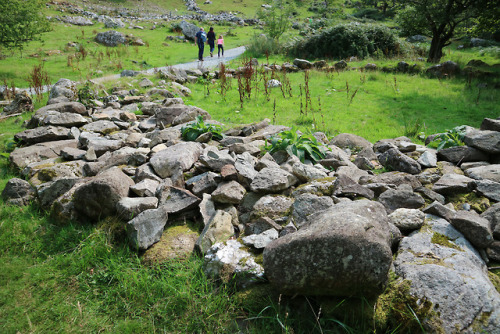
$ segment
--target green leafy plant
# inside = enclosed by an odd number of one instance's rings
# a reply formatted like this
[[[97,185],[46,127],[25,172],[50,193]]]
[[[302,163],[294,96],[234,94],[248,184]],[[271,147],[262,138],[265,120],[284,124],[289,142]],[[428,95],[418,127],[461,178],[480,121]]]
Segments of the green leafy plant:
[[[278,151],[285,151],[290,155],[294,155],[298,157],[302,163],[306,158],[315,162],[324,158],[327,150],[327,147],[318,142],[316,138],[311,134],[298,134],[294,129],[287,131],[283,131],[279,135],[271,137],[266,143],[264,147],[265,150],[272,154]]]
[[[78,101],[85,105],[87,107],[91,107],[95,106],[93,100],[97,99],[97,95],[90,85],[91,85],[89,81],[87,81],[84,85],[84,86],[79,89],[78,89],[77,93],[78,97]]]
[[[189,141],[195,141],[200,135],[208,132],[212,132],[212,138],[219,140],[225,137],[222,132],[222,128],[220,126],[212,124],[205,124],[202,116],[197,116],[196,121],[185,126],[181,129],[181,133],[184,140]]]
[[[431,147],[436,148],[438,151],[445,148],[460,146],[464,146],[465,144],[463,140],[466,134],[466,125],[461,125],[463,126],[458,126],[450,130],[448,130],[444,133],[438,135],[434,139],[428,146]]]

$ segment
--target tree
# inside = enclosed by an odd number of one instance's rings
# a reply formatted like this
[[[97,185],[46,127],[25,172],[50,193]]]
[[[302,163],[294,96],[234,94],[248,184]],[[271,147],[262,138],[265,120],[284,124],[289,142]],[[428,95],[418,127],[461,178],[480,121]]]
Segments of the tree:
[[[0,0],[0,46],[8,48],[15,48],[22,49],[24,45],[30,41],[35,40],[40,38],[40,34],[50,30],[50,26],[48,20],[42,15],[42,11],[45,1],[43,0]]]
[[[293,9],[291,6],[286,4],[284,0],[274,0],[270,9],[264,11],[260,11],[258,14],[259,17],[265,24],[264,30],[271,39],[277,40],[288,30],[291,25],[290,19]]]
[[[421,31],[421,33],[429,33],[432,37],[430,49],[427,62],[439,62],[442,57],[442,50],[445,46],[449,45],[457,27],[475,17],[481,17],[484,13],[483,9],[490,4],[497,0],[396,0],[400,3],[413,7],[406,10],[411,11],[411,15],[399,15],[400,22],[408,27],[417,23],[420,25],[424,22],[426,31]]]

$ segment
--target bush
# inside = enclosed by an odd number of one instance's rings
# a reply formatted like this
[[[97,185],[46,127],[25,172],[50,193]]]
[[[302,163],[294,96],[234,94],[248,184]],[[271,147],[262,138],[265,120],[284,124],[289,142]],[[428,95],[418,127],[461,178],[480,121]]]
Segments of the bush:
[[[281,52],[282,48],[281,43],[277,40],[272,38],[266,37],[268,36],[261,34],[263,35],[255,35],[250,42],[246,49],[250,57],[261,57],[266,55],[277,54]]]
[[[303,163],[307,158],[315,163],[326,157],[325,156],[327,149],[323,144],[319,143],[313,135],[309,134],[298,134],[294,129],[281,132],[278,136],[273,136],[267,140],[264,149],[271,154],[280,151],[285,151],[290,155],[296,155]]]
[[[359,58],[364,58],[381,52],[386,56],[391,56],[398,52],[399,46],[397,39],[393,32],[384,26],[379,25],[352,23],[335,26],[309,38],[295,43],[293,47],[289,49],[289,54],[303,58],[330,58],[341,59],[355,56]]]
[[[208,132],[212,132],[212,139],[219,140],[225,137],[222,132],[222,128],[220,126],[213,124],[205,124],[202,116],[197,116],[196,121],[188,124],[181,128],[181,132],[182,138],[187,141],[195,141],[200,135]]]

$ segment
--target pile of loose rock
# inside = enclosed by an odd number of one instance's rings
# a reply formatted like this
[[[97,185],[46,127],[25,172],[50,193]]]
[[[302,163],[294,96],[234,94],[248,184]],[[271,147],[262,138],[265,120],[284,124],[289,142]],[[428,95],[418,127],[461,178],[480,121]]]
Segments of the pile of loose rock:
[[[111,216],[118,216],[125,223],[131,247],[159,261],[151,252],[173,238],[161,238],[171,225],[188,219],[199,223],[199,232],[178,242],[188,254],[194,250],[205,256],[207,274],[227,281],[233,279],[240,285],[269,281],[281,292],[291,294],[349,296],[374,296],[384,291],[391,269],[400,279],[410,282],[410,294],[423,305],[433,304],[433,309],[422,322],[429,331],[496,332],[500,326],[500,296],[488,277],[487,261],[500,260],[500,120],[485,119],[480,129],[468,128],[465,145],[436,151],[404,137],[382,140],[374,144],[356,135],[342,133],[329,141],[323,133],[313,134],[330,149],[318,165],[284,153],[262,154],[263,140],[289,128],[264,121],[227,130],[223,140],[213,141],[210,134],[201,135],[196,142],[183,142],[180,129],[200,115],[211,124],[209,112],[185,104],[166,89],[152,86],[149,92],[167,91],[164,101],[152,101],[148,94],[141,96],[131,95],[134,91],[115,90],[115,94],[102,99],[99,107],[89,108],[75,101],[73,83],[63,78],[53,87],[48,105],[37,110],[27,125],[28,129],[15,135],[20,146],[10,154],[10,161],[28,181],[16,178],[9,181],[2,193],[5,202],[22,206],[35,200],[56,219],[63,221],[96,221]],[[180,95],[190,93],[179,84],[171,83]],[[143,115],[134,114],[140,108]]]

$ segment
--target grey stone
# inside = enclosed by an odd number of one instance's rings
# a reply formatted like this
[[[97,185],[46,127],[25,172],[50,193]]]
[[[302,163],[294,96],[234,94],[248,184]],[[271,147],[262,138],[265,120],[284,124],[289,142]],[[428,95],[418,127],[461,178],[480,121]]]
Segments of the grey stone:
[[[472,131],[466,134],[464,138],[464,142],[469,146],[471,146],[488,153],[495,154],[500,153],[500,132],[496,131],[484,130],[485,131],[475,130],[477,131]]]
[[[451,221],[451,218],[454,216],[456,212],[448,207],[436,201],[421,210],[425,213],[430,214],[446,219],[447,221]]]
[[[30,145],[43,142],[55,141],[64,140],[69,138],[69,129],[64,127],[48,126],[44,126],[33,129],[29,129],[18,133],[14,136],[15,140],[19,141],[24,144]]]
[[[200,154],[199,161],[206,166],[211,170],[216,172],[220,172],[222,167],[229,164],[234,164],[235,162],[234,158],[229,154],[229,151],[225,150],[219,151],[216,147],[210,146],[204,150],[203,154]]]
[[[472,211],[458,211],[451,219],[450,223],[459,231],[475,246],[479,248],[486,248],[493,240],[493,236],[489,220],[485,218],[480,216],[476,213]]]
[[[40,143],[33,145],[21,148],[17,148],[11,153],[9,158],[11,163],[17,168],[22,170],[28,165],[34,162],[38,162],[50,158],[58,158],[61,154],[61,150],[68,147],[75,148],[77,147],[77,140],[72,139],[70,140],[66,140]]]
[[[255,165],[255,157],[251,156],[248,152],[244,152],[244,153],[237,156],[234,164],[237,174],[238,181],[245,187],[250,187],[250,186],[254,179],[258,174],[254,167]]]
[[[309,222],[308,217],[330,208],[335,204],[332,198],[327,196],[318,196],[314,194],[308,193],[303,194],[296,197],[292,207],[292,217],[294,225],[299,228]]]
[[[433,190],[441,194],[452,194],[469,192],[471,190],[471,186],[473,182],[473,180],[465,176],[456,174],[445,174],[435,183],[432,189]]]
[[[425,330],[430,333],[442,332],[447,333],[469,333],[484,332],[495,333],[500,326],[500,296],[488,278],[487,269],[479,254],[462,235],[447,222],[441,219],[429,217],[427,223],[428,228],[413,233],[401,241],[398,254],[395,263],[395,273],[410,283],[410,294],[419,300],[426,300],[437,312],[433,312],[433,317],[420,319]],[[438,244],[431,242],[436,234],[445,236],[448,240],[447,244]]]
[[[421,167],[419,163],[406,155],[400,152],[399,150],[393,148],[388,150],[379,156],[379,161],[383,166],[392,170],[409,173],[410,174],[419,174],[421,171]]]
[[[264,268],[268,279],[281,293],[296,294],[331,296],[375,295],[382,291],[387,281],[389,268],[392,262],[388,221],[384,208],[379,203],[368,201],[354,201],[325,211],[317,216],[314,223],[307,225],[294,233],[288,234],[268,244],[264,251]]]
[[[203,194],[203,197],[199,205],[199,208],[203,224],[205,224],[202,226],[207,226],[209,223],[211,219],[215,214],[216,211],[214,202],[211,199],[211,195],[207,194]]]
[[[475,182],[474,180],[475,188],[475,189],[479,194],[497,202],[500,202],[500,183],[491,181],[489,180],[476,180]]]
[[[101,120],[99,121],[94,122],[84,125],[81,129],[82,131],[95,132],[105,135],[119,130],[119,127],[113,122],[105,120]]]
[[[305,184],[303,184],[296,188],[292,193],[292,197],[297,197],[303,194],[308,193],[314,194],[320,196],[332,196],[334,189],[334,185],[336,178],[334,177],[330,177],[320,180],[315,180]]]
[[[259,282],[263,281],[264,271],[261,265],[256,263],[252,254],[245,250],[245,248],[238,240],[229,240],[224,243],[217,243],[210,248],[204,258],[204,271],[207,276],[221,281],[226,283],[233,282],[238,286],[245,287],[253,283]]]
[[[381,194],[379,198],[379,202],[383,204],[389,214],[399,208],[418,209],[425,205],[425,200],[418,194],[414,193],[409,185],[403,185],[395,189],[390,189]]]
[[[89,121],[81,115],[76,113],[62,113],[53,111],[51,112],[47,112],[45,117],[39,120],[40,125],[48,125],[68,127],[79,127],[84,125],[88,123]]]
[[[496,203],[489,208],[481,214],[481,218],[482,217],[488,220],[493,231],[493,235],[495,239],[500,240],[500,203]]]
[[[408,184],[414,189],[422,186],[421,182],[417,178],[416,176],[407,173],[397,172],[388,172],[377,175],[362,177],[359,181],[360,185],[365,185],[371,183],[384,183],[389,185],[391,184],[395,186],[399,186],[403,184]]]
[[[330,141],[329,145],[334,145],[341,148],[347,148],[352,149],[356,151],[360,151],[365,148],[371,148],[374,146],[370,142],[363,138],[359,136],[347,133],[343,133],[336,136]]]
[[[301,59],[296,58],[295,60],[294,58],[293,65],[294,65],[301,69],[305,70],[306,69],[311,69],[313,66],[313,64],[307,60]]]
[[[374,192],[366,187],[360,185],[353,180],[348,177],[343,175],[339,175],[333,184],[334,188],[333,195],[337,196],[353,198],[360,196],[364,197],[368,199],[374,199]]]
[[[52,87],[49,93],[49,100],[57,98],[63,96],[67,98],[71,101],[75,101],[77,97],[76,94],[77,90],[76,87],[77,83],[68,79],[61,78]],[[51,110],[61,111],[56,109],[51,109],[57,107],[55,104],[50,105],[50,111]],[[48,106],[43,108],[49,108]]]
[[[150,197],[155,196],[156,190],[160,183],[159,181],[151,179],[145,179],[141,181],[130,187],[130,190],[140,197]]]
[[[489,260],[497,262],[500,262],[500,241],[496,240],[494,240],[488,247],[486,250],[486,254],[487,254]]]
[[[253,247],[257,249],[262,249],[266,247],[269,242],[273,241],[279,237],[279,232],[275,229],[271,228],[259,234],[253,234],[242,238],[243,243],[247,246],[249,246]]]
[[[17,178],[11,178],[7,183],[1,194],[4,202],[11,205],[22,206],[28,205],[34,199],[36,194],[35,190],[27,181]]]
[[[428,198],[433,201],[436,201],[444,205],[445,203],[445,197],[430,189],[425,187],[420,187],[415,189],[415,192],[417,192]]]
[[[91,155],[90,149],[93,149],[96,157],[99,157],[106,153],[106,152],[118,150],[124,146],[124,142],[121,140],[113,140],[102,138],[96,138],[88,141],[87,147],[88,149],[86,157],[90,162],[94,159]]]
[[[159,200],[159,205],[165,209],[167,213],[172,214],[177,214],[192,210],[193,208],[197,207],[200,202],[200,199],[187,190],[171,186],[165,185],[160,185],[157,190],[156,196]]]
[[[181,142],[183,143],[176,144],[158,152],[151,157],[150,163],[155,171],[160,177],[165,178],[174,174],[175,170],[179,168],[183,171],[188,170],[198,159],[202,151],[200,144],[191,142]]]
[[[113,18],[108,16],[104,16],[104,24],[105,28],[121,28],[125,27],[125,24],[118,18]]]
[[[14,99],[11,103],[3,108],[2,116],[6,115],[10,115],[20,113],[33,111],[33,102],[29,94],[25,91],[20,91],[15,94]]]
[[[395,225],[399,229],[404,232],[406,232],[418,229],[424,225],[425,214],[421,211],[416,209],[411,209],[401,208],[397,209],[388,216],[391,223]]]
[[[298,162],[294,164],[293,163],[292,169],[293,175],[295,175],[300,181],[305,182],[309,182],[316,179],[321,179],[327,177],[327,173],[313,166],[308,165]]]
[[[231,181],[227,182],[223,182],[219,184],[217,188],[212,194],[212,199],[214,202],[223,203],[238,204],[242,201],[244,196],[246,192],[245,188],[236,181]]]
[[[129,187],[134,184],[130,177],[126,176],[118,167],[113,167],[96,176],[80,187],[74,192],[73,200],[76,210],[90,219],[94,221],[113,215],[116,211],[116,205],[120,199],[127,196],[129,191]]]
[[[263,218],[256,219],[245,225],[244,230],[245,235],[259,234],[270,229],[275,229],[276,231],[280,231],[283,229],[281,225],[278,225],[275,221],[268,217],[261,217]],[[296,227],[295,230],[296,232]]]
[[[81,150],[76,148],[67,147],[61,150],[61,156],[66,160],[80,160],[84,158],[86,153],[86,151],[85,150]]]
[[[206,172],[188,179],[185,184],[190,191],[197,196],[201,196],[206,193],[212,193],[216,189],[221,178],[218,174],[211,172]]]
[[[61,178],[51,182],[47,182],[37,187],[37,195],[40,206],[44,209],[48,209],[52,205],[55,200],[67,192],[72,189],[79,179],[75,177],[69,177],[67,178]]]
[[[181,28],[183,34],[187,39],[192,40],[194,41],[196,33],[199,31],[199,28],[195,25],[184,20],[182,20],[179,24],[179,28]]]
[[[211,247],[217,243],[227,241],[234,233],[231,214],[218,209],[211,219],[208,225],[206,225],[196,243],[196,247],[202,254],[206,254]]]
[[[442,160],[448,161],[454,163],[459,163],[475,161],[483,161],[488,160],[488,155],[482,151],[472,147],[466,146],[459,146],[453,147],[443,149],[438,152],[438,157]]]
[[[152,209],[141,212],[138,216],[131,220],[127,224],[127,233],[129,237],[129,242],[132,248],[140,250],[145,250],[147,249],[160,240],[163,231],[168,219],[168,214],[161,208],[156,209]]]
[[[99,43],[109,47],[115,47],[121,44],[125,44],[126,40],[124,35],[123,34],[119,32],[114,30],[104,32],[96,34],[95,41]]]
[[[142,212],[146,210],[152,209],[156,209],[158,206],[158,199],[155,197],[122,197],[116,205],[116,210],[118,215],[125,220],[129,220],[135,217]]]
[[[352,163],[347,161],[347,165],[338,167],[334,174],[337,176],[344,176],[348,177],[354,181],[358,183],[360,179],[369,175],[365,170],[362,170],[357,167]]]
[[[275,220],[276,219],[289,215],[291,210],[291,207],[294,201],[293,199],[282,195],[267,195],[263,196],[256,201],[252,208],[251,215],[252,219],[263,217],[267,217]]]
[[[426,168],[432,167],[436,167],[437,165],[437,157],[435,152],[428,150],[426,150],[419,158],[417,161],[422,167],[428,167]]]
[[[496,132],[500,131],[500,120],[496,119],[486,118],[484,118],[481,124],[480,129],[481,130],[485,130],[498,131]]]
[[[488,180],[496,182],[500,182],[500,164],[491,164],[493,165],[489,165],[472,168],[466,170],[465,173],[468,177],[478,180]]]

